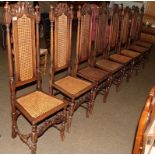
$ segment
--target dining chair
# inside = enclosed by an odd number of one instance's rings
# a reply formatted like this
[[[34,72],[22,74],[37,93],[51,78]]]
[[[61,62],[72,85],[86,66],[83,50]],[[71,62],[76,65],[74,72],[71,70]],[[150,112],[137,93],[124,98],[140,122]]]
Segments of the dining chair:
[[[86,80],[81,79],[73,76],[71,73],[71,64],[70,59],[71,61],[72,37],[72,28],[73,10],[73,6],[69,7],[66,3],[60,3],[55,6],[56,7],[51,6],[51,10],[49,14],[51,25],[51,38],[50,45],[51,43],[50,54],[50,61],[51,65],[50,70],[50,78],[49,91],[51,95],[54,94],[58,94],[58,93],[62,95],[69,105],[68,110],[68,121],[67,130],[69,133],[71,128],[72,117],[74,113],[79,107],[83,107],[86,111],[86,116],[89,117],[89,115],[92,110],[95,98],[95,96],[94,85]],[[61,73],[63,72],[61,71],[67,71],[65,72]],[[59,77],[56,76],[58,75]]]
[[[77,37],[76,48],[76,54],[74,71],[75,75],[91,82],[94,83],[96,91],[96,94],[99,93],[103,95],[103,102],[106,102],[107,97],[109,92],[112,81],[112,78],[110,72],[104,71],[93,66],[90,61],[91,61],[91,57],[93,48],[93,44],[92,39],[95,40],[95,35],[96,35],[95,31],[96,27],[96,20],[95,16],[97,13],[97,6],[94,4],[85,4],[81,7],[82,6],[79,6],[79,10],[77,11],[78,25]],[[80,65],[84,64],[85,63],[86,63],[85,66],[81,67]],[[92,37],[93,35],[93,39]]]
[[[4,7],[5,11],[5,22],[7,34],[7,47],[8,55],[9,77],[10,96],[11,104],[12,128],[12,138],[14,138],[18,135],[22,142],[23,142],[28,146],[32,153],[36,153],[37,147],[38,138],[50,127],[54,127],[60,131],[62,141],[64,138],[65,124],[67,120],[67,115],[66,110],[67,104],[66,102],[55,97],[50,95],[42,90],[41,74],[40,67],[40,62],[39,39],[39,27],[40,17],[39,8],[37,5],[35,9],[27,2],[18,2],[11,8],[7,1]],[[30,133],[24,133],[23,129],[21,126],[21,121],[19,121],[19,116],[23,116],[30,124],[31,128],[32,128]],[[26,93],[22,92],[20,90],[32,85],[32,84],[36,84],[36,88],[31,88],[32,90]],[[11,33],[12,31],[13,47],[13,51],[11,45]],[[16,93],[20,91],[22,93],[19,94]]]

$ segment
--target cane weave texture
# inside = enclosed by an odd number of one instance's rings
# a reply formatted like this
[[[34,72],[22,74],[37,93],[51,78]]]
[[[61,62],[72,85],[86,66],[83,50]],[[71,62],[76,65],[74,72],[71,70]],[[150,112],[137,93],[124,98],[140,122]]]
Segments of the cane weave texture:
[[[124,17],[123,22],[122,20],[121,31],[121,39],[123,40],[121,40],[124,45],[128,40],[129,34],[129,14],[126,14]]]
[[[96,66],[102,69],[113,73],[117,71],[123,67],[124,66],[120,64],[109,60],[103,59],[101,60],[100,60],[96,62]]]
[[[113,54],[110,56],[110,60],[111,59],[120,63],[124,63],[122,64],[130,62],[132,59],[132,58],[118,54]]]
[[[81,91],[85,89],[86,89],[86,88],[91,86],[91,83],[80,79],[69,76],[66,77],[61,79],[53,83],[58,86],[59,86],[59,87],[73,95],[75,95]]]
[[[106,32],[107,28],[107,21],[108,23],[107,19],[107,15],[103,14],[99,16],[99,20],[97,34],[97,40],[96,44],[97,54],[99,54],[103,52],[103,51],[106,47],[107,41],[106,43],[107,39],[106,41],[106,36],[107,30]]]
[[[128,50],[123,50],[122,49],[121,54],[123,54],[130,57],[135,58],[141,55],[140,53],[134,51]]]
[[[36,91],[34,92],[24,96],[17,99],[18,104],[20,104],[25,110],[26,111],[28,112],[31,117],[36,118],[39,116],[43,115],[44,114],[49,111],[50,111],[58,106],[59,106],[64,103],[63,102],[63,101],[56,98],[48,95],[44,93],[39,91]]]
[[[151,48],[152,44],[147,42],[141,41],[136,41],[136,44],[147,48]]]
[[[87,14],[81,17],[81,26],[80,41],[80,53],[79,57],[80,55],[80,60],[82,61],[87,59],[88,58],[89,50],[89,44],[90,30],[91,16]]]
[[[115,13],[113,17],[112,25],[113,23],[112,28],[111,41],[111,47],[115,47],[117,42],[119,29],[119,19],[118,21],[119,18],[118,13]]]
[[[149,49],[144,47],[143,47],[133,44],[135,45],[130,45],[129,49],[130,48],[132,50],[139,51],[137,52],[143,53],[147,51]]]
[[[88,79],[92,79],[90,80],[98,82],[104,79],[108,78],[109,74],[109,73],[100,69],[92,67],[86,67],[86,68],[79,70],[80,75],[82,75]]]
[[[55,58],[55,65],[56,69],[57,69],[61,68],[66,67],[67,63],[68,55],[68,42],[67,38],[68,34],[67,17],[66,15],[62,14],[62,15],[56,18],[55,27],[55,54],[54,52]]]
[[[33,68],[36,66],[33,66],[33,49],[32,42],[33,44],[32,35],[33,35],[31,29],[31,19],[29,18],[25,15],[22,16],[22,17],[18,19],[17,25],[18,35],[18,42],[19,54],[17,60],[16,58],[16,62],[18,59],[19,67],[19,76],[21,81],[29,80],[29,79],[33,78]],[[17,65],[16,67],[18,67]]]

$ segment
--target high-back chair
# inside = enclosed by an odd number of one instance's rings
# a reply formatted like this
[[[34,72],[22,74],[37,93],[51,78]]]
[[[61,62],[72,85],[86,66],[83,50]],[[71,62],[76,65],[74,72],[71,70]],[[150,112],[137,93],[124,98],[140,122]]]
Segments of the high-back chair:
[[[134,6],[132,8],[132,12],[131,25],[129,38],[128,49],[130,49],[136,51],[145,55],[146,52],[147,54],[147,50],[148,52],[150,48],[141,46],[136,44],[136,40],[138,39],[140,34],[139,35],[141,28],[141,17],[142,19],[139,8]]]
[[[147,98],[145,105],[143,110],[139,121],[137,130],[135,138],[135,140],[133,148],[133,153],[136,154],[144,153],[148,153],[150,152],[152,147],[154,143],[155,137],[155,87],[153,87],[150,92],[148,97]]]
[[[127,56],[132,58],[134,62],[133,63],[133,68],[136,72],[137,75],[138,73],[139,67],[142,59],[140,58],[142,58],[142,54],[138,52],[131,50],[129,50],[127,49],[128,45],[130,30],[131,25],[130,20],[131,15],[132,13],[130,8],[129,7],[125,7],[122,12],[121,17],[121,26],[120,35],[119,48],[120,54]]]
[[[67,100],[70,106],[69,109],[69,122],[67,126],[68,131],[69,131],[71,124],[72,116],[75,110],[80,106],[84,106],[84,102],[87,105],[83,108],[86,108],[86,116],[89,116],[90,112],[91,111],[93,106],[92,107],[95,97],[94,86],[92,83],[82,79],[71,76],[71,67],[70,63],[71,57],[71,48],[72,42],[71,44],[72,29],[73,9],[72,5],[70,8],[66,3],[59,3],[54,9],[51,5],[50,17],[51,25],[51,47],[50,51],[51,55],[50,61],[51,59],[50,78],[50,86],[49,84],[51,94],[55,93],[53,90],[56,90],[56,93],[60,93],[64,96],[65,100]],[[56,78],[57,73],[66,70],[68,71],[63,74],[63,78],[62,76],[57,79]]]
[[[111,17],[110,32],[110,51],[113,51],[113,49],[115,53],[109,52],[110,56],[109,55],[110,60],[112,60],[116,62],[120,63],[124,65],[124,70],[125,74],[124,74],[127,78],[127,82],[130,78],[133,70],[133,59],[131,58],[120,54],[119,48],[121,33],[122,26],[121,21],[123,8],[122,4],[121,6],[119,6],[116,4],[115,4],[112,9],[111,13]]]
[[[109,9],[106,3],[102,3],[102,5],[98,7],[96,22],[96,35],[92,57],[92,61],[95,66],[99,68],[112,74],[112,83],[116,85],[116,89],[118,90],[118,88],[120,85],[123,78],[124,72],[124,66],[119,63],[109,60],[109,44],[110,36],[109,38],[110,32],[109,20],[110,16]]]
[[[61,137],[63,141],[64,135],[65,126],[66,118],[66,108],[67,104],[63,101],[42,91],[41,80],[40,64],[39,41],[39,23],[40,19],[39,8],[37,5],[35,10],[28,2],[19,2],[12,7],[6,2],[5,9],[5,21],[7,33],[7,45],[8,55],[9,77],[10,94],[11,104],[12,126],[12,138],[14,138],[18,135],[23,142],[30,148],[32,153],[36,153],[38,139],[48,128],[52,126],[56,126],[60,131]],[[32,127],[32,131],[27,134],[23,134],[19,129],[17,123],[18,118],[21,114],[29,122]],[[17,97],[17,90],[24,88],[33,82],[37,82],[37,88],[31,92],[21,95]],[[13,51],[11,45],[11,37],[10,32],[12,32],[13,40]],[[60,123],[60,127],[58,126]]]
[[[78,25],[77,40],[76,49],[75,68],[75,75],[77,75],[84,79],[85,79],[95,84],[96,86],[96,93],[100,92],[101,93],[103,94],[103,101],[106,102],[107,95],[108,95],[111,84],[111,77],[110,73],[94,67],[95,66],[91,65],[90,60],[92,55],[93,49],[92,45],[95,38],[96,33],[92,31],[92,26],[94,26],[94,31],[96,28],[96,17],[92,18],[92,10],[94,13],[94,17],[96,13],[97,15],[97,7],[95,4],[89,5],[91,4],[84,4],[81,9],[81,6],[79,6],[79,9],[77,13],[78,19]],[[84,64],[82,63],[85,62],[87,63],[86,66],[85,66],[81,68],[80,65]],[[93,38],[90,36],[94,35]]]
[[[138,21],[137,27],[138,25],[138,30],[137,33],[138,31],[137,35],[136,40],[134,43],[137,45],[148,48],[150,49],[152,46],[152,44],[141,39],[141,35],[143,23],[144,9],[144,5],[143,5],[140,10],[138,15],[138,19],[137,23]]]

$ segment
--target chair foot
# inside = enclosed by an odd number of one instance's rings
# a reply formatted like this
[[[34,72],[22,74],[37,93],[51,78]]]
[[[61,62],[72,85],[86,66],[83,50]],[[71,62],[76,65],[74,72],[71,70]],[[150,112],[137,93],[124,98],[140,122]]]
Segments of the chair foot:
[[[32,154],[36,154],[37,144],[38,137],[37,134],[37,127],[38,126],[34,125],[33,124],[32,129],[31,139],[32,143],[31,148],[31,152]]]
[[[67,119],[67,132],[70,133],[72,121],[72,118],[74,110],[74,105],[73,101],[70,105],[70,106]]]
[[[63,122],[61,128],[60,133],[61,141],[64,141],[65,137],[65,122]]]

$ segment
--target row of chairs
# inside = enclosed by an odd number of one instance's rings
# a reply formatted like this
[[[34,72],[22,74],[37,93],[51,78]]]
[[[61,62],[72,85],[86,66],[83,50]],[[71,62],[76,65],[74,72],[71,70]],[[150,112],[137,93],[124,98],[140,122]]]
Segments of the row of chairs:
[[[7,2],[5,6],[5,19],[7,34],[8,57],[9,71],[9,79],[11,96],[12,118],[12,137],[14,138],[18,135],[22,141],[28,145],[32,153],[36,153],[37,143],[38,139],[49,127],[53,126],[60,131],[61,139],[64,139],[65,126],[70,133],[73,114],[80,106],[86,109],[86,116],[88,117],[92,114],[95,100],[97,94],[100,93],[103,95],[103,102],[105,102],[112,84],[115,84],[117,89],[121,83],[124,77],[130,78],[131,74],[134,69],[138,70],[137,66],[146,60],[151,44],[138,40],[140,35],[143,11],[140,11],[137,7],[129,8],[123,8],[123,6],[114,5],[111,11],[105,2],[101,6],[86,4],[80,6],[77,13],[78,25],[77,31],[76,54],[74,68],[74,75],[71,74],[72,69],[70,61],[71,59],[72,35],[73,6],[69,6],[65,3],[60,3],[54,7],[50,7],[49,17],[50,21],[50,68],[49,93],[44,92],[42,89],[42,83],[40,67],[39,29],[40,17],[39,8],[37,5],[35,9],[27,2],[19,2],[15,5],[10,7],[10,6]],[[16,121],[21,114],[29,121],[32,126],[32,131],[25,135],[20,132]],[[18,88],[34,82],[37,82],[37,90],[17,98],[16,93]],[[65,70],[67,70],[59,79],[56,75]],[[63,99],[56,97],[56,93],[63,95]],[[81,68],[81,64],[86,62],[86,66]],[[11,38],[13,38],[13,48],[11,45]],[[113,49],[115,53],[111,52]]]

